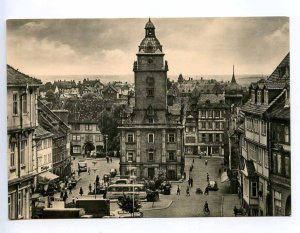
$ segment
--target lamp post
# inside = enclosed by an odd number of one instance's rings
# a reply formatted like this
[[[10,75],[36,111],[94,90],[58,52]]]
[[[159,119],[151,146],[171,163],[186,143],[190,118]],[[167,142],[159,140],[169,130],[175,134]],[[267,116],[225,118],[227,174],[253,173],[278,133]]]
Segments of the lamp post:
[[[103,135],[105,136],[105,144],[106,154],[106,158],[108,156],[107,153],[107,147],[108,135],[107,134]]]
[[[133,185],[133,191],[132,195],[133,203],[132,201],[133,209],[133,218],[134,216],[134,209],[135,207],[134,198],[135,192],[134,194],[135,190],[134,183],[135,185],[134,181],[134,179],[132,183]],[[132,161],[128,161],[129,165],[129,175],[131,175],[132,170],[131,169]]]

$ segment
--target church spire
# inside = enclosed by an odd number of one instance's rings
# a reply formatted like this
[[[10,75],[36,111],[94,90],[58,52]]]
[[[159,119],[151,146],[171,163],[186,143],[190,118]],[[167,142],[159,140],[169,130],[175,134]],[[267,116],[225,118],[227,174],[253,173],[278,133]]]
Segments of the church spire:
[[[234,63],[233,65],[233,71],[231,83],[233,84],[237,84],[235,77],[234,70]]]

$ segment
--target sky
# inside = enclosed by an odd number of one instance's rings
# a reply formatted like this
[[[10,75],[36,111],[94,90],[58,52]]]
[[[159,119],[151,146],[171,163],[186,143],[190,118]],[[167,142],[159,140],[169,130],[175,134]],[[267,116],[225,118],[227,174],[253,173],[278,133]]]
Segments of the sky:
[[[7,20],[7,63],[22,72],[36,77],[52,75],[134,75],[132,70],[138,47],[145,35],[144,27],[149,19],[133,18],[131,19],[83,19]],[[156,28],[156,36],[162,45],[165,58],[169,63],[169,75],[179,75],[180,73],[188,75],[223,75],[232,73],[232,65],[235,64],[235,74],[255,74],[270,75],[275,68],[289,51],[289,17],[242,17],[240,18],[155,18],[151,19]]]

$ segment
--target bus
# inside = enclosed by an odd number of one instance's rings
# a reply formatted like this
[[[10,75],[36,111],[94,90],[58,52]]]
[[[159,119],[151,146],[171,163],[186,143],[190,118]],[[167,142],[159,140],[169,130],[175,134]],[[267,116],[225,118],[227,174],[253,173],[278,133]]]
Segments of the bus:
[[[137,198],[142,199],[146,199],[147,195],[145,187],[143,184],[113,184],[109,186],[107,190],[107,198],[110,199],[116,199],[123,196],[124,195],[133,195],[133,187],[134,189],[134,197]]]
[[[78,163],[78,170],[81,172],[86,172],[87,170],[87,162],[83,160],[80,160]]]

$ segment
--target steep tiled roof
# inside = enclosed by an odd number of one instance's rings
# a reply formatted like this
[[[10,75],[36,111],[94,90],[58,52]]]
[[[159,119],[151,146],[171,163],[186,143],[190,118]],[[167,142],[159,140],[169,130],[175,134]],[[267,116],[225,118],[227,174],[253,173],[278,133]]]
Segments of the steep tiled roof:
[[[7,66],[7,86],[27,86],[25,85],[32,86],[38,86],[42,84],[41,80],[34,78],[22,73],[19,71],[8,65]]]
[[[109,89],[111,89],[117,93],[118,93],[118,91],[114,86],[110,85],[109,85],[105,88],[104,88],[103,92],[105,92]]]
[[[49,131],[54,134],[53,138],[58,138],[64,136],[66,136],[69,130],[69,127],[54,113],[44,104],[40,101],[38,99],[39,117],[39,123],[45,130]]]
[[[275,108],[274,108],[270,114],[271,116],[271,118],[286,120],[290,120],[290,107],[275,106],[277,107]]]
[[[54,81],[53,85],[58,87],[60,89],[68,89],[75,88],[77,87],[75,81],[67,81],[63,80],[65,81]]]
[[[46,130],[40,125],[35,129],[34,133],[36,136],[37,137],[44,137],[49,136],[49,137],[53,135],[52,133]]]
[[[241,111],[245,112],[252,113],[259,115],[263,114],[279,99],[285,92],[285,90],[283,90],[272,102],[267,105],[268,104],[263,104],[259,105],[257,104],[253,104],[251,103],[251,99],[242,106]]]
[[[104,107],[104,103],[103,100],[99,99],[78,99],[70,100],[70,99],[66,101],[63,108],[69,111],[68,122],[72,123],[76,122],[77,123],[98,123],[99,119],[100,119],[100,115]]]
[[[280,63],[269,77],[267,80],[270,81],[277,81],[282,80],[280,81],[285,81],[290,79],[289,67],[290,61],[290,53],[288,53],[285,57]]]

